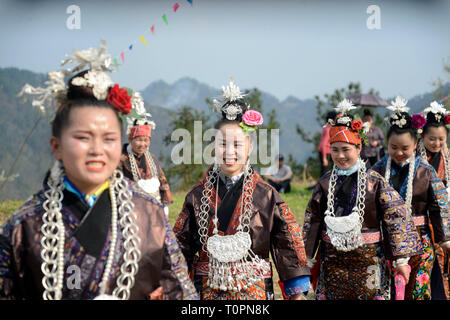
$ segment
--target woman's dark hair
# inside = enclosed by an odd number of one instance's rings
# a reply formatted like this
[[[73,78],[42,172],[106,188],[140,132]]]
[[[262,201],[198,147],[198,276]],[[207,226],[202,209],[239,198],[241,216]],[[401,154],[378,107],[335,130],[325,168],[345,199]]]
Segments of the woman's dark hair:
[[[54,119],[52,122],[52,135],[59,138],[64,128],[68,126],[71,111],[76,108],[90,107],[105,108],[113,110],[118,120],[122,134],[122,122],[117,109],[110,104],[107,100],[99,100],[94,96],[92,88],[84,86],[76,86],[72,84],[72,80],[76,77],[83,77],[88,71],[88,69],[77,74],[68,80],[68,84],[67,97],[62,101],[58,101],[59,106]]]
[[[415,131],[412,127],[411,116],[408,112],[402,112],[392,115],[389,119],[389,121],[391,125],[387,133],[387,137],[388,141],[389,139],[392,135],[393,134],[400,135],[405,133],[409,133],[414,140],[415,141],[419,140],[418,139],[418,138]],[[400,128],[395,122],[399,121],[400,120],[405,120],[406,122]]]
[[[227,106],[231,105],[235,105],[239,106],[242,110],[242,112],[237,115],[236,119],[232,120],[228,120],[226,117],[226,113],[222,110],[222,118],[215,123],[214,128],[218,130],[223,126],[229,124],[235,124],[239,125],[240,122],[242,122],[242,117],[244,113],[248,110],[248,106],[243,100],[239,99],[234,101],[229,101],[222,106],[222,109]]]
[[[337,115],[337,112],[333,110],[334,111],[329,111],[326,116],[326,122],[328,122],[330,120],[334,121]]]
[[[370,116],[372,119],[373,117],[373,113],[372,111],[368,109],[364,109],[363,116],[363,117]]]
[[[434,128],[444,127],[446,129],[447,135],[449,134],[449,130],[445,124],[444,119],[445,116],[441,116],[440,120],[438,121],[436,118],[434,113],[432,112],[428,112],[427,117],[426,115],[427,122],[423,128],[423,135],[425,135],[428,131],[429,129],[433,127]]]
[[[415,141],[419,140],[413,128],[410,127],[400,128],[397,126],[391,126],[388,131],[387,134],[387,140],[389,140],[392,135],[392,134],[401,135],[405,133],[409,133],[414,140]]]

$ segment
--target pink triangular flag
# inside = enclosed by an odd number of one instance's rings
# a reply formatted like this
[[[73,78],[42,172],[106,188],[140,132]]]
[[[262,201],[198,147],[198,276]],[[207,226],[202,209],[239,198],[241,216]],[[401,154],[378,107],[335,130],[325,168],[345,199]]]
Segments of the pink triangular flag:
[[[179,7],[179,4],[177,3],[175,3],[173,7],[174,11],[175,13]]]
[[[123,64],[125,63],[124,52],[122,52],[121,55],[121,57]]]

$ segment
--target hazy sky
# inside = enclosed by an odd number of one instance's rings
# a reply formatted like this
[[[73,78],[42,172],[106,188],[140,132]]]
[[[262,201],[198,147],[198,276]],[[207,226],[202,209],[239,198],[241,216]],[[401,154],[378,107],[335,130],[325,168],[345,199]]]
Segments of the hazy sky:
[[[121,63],[120,52],[125,52],[125,63],[113,76],[113,80],[125,86],[140,90],[153,81],[161,79],[171,83],[186,75],[217,88],[228,82],[232,75],[241,88],[257,87],[283,100],[290,95],[300,98],[311,98],[316,94],[322,94],[346,85],[351,81],[360,81],[363,89],[376,88],[384,98],[402,93],[406,98],[432,90],[431,82],[439,78],[449,81],[443,71],[443,59],[450,61],[450,1],[289,1],[277,0],[241,1],[193,0],[193,7],[186,0],[106,1],[46,1],[0,0],[0,68],[13,66],[38,72],[47,72],[56,69],[66,53],[71,53],[73,48],[81,49],[98,45],[100,39],[106,39],[111,54]],[[81,30],[69,30],[65,22],[70,15],[65,10],[73,3],[81,8]],[[380,9],[381,30],[369,30],[365,24],[370,15],[365,11],[369,5],[378,5]],[[148,48],[138,40],[142,34],[149,44]],[[165,25],[160,16],[167,14],[169,28]],[[181,5],[175,14],[171,6],[177,2]],[[150,27],[155,24],[155,35],[151,34]],[[132,42],[135,46],[131,52],[127,49]]]

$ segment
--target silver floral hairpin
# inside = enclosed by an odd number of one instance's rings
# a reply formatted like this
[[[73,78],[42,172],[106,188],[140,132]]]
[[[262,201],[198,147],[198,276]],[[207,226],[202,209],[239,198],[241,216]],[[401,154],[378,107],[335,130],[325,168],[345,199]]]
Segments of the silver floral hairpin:
[[[62,61],[61,66],[68,64],[75,63],[79,64],[73,68],[64,70],[67,74],[72,73],[76,73],[84,69],[88,66],[90,70],[95,70],[100,71],[111,72],[114,70],[110,67],[111,65],[111,55],[106,53],[107,49],[105,40],[101,40],[99,48],[90,48],[83,50],[73,50],[73,56],[71,56],[66,54],[67,59]]]
[[[29,84],[25,84],[17,96],[20,97],[25,95],[34,96],[32,103],[32,106],[38,108],[42,115],[46,115],[46,107],[54,106],[54,99],[55,97],[64,95],[66,92],[66,86],[64,80],[64,72],[60,71],[54,71],[48,73],[49,80],[44,83],[46,87],[34,87]],[[28,100],[25,96],[21,102],[24,103]]]
[[[233,102],[244,97],[246,95],[241,92],[239,87],[234,83],[234,79],[230,77],[230,82],[226,87],[222,86],[222,100],[213,99],[213,103],[215,107],[218,112],[224,112],[228,120],[235,120],[239,114],[243,112],[242,108],[238,105],[231,102]]]
[[[84,86],[93,88],[93,95],[99,100],[105,100],[108,94],[108,90],[114,83],[105,72],[112,72],[111,65],[111,55],[106,53],[106,41],[102,40],[101,41],[99,48],[91,48],[84,50],[73,50],[73,56],[66,55],[67,59],[61,62],[61,66],[74,63],[77,64],[74,68],[65,70],[65,74],[76,73],[88,67],[89,67],[89,71],[82,76],[76,77],[72,80],[72,84],[78,86]]]
[[[444,106],[440,104],[436,101],[434,101],[430,103],[430,107],[425,108],[424,111],[426,113],[432,112],[434,114],[436,121],[440,122],[442,118],[442,117],[446,117],[444,116],[449,113]]]
[[[407,120],[405,114],[406,112],[407,114],[410,108],[406,106],[407,102],[408,101],[401,96],[399,94],[394,101],[391,101],[391,105],[387,107],[385,107],[389,110],[394,112],[389,118],[391,125],[395,125],[399,127],[399,128],[403,128],[407,123]]]
[[[140,118],[140,119],[136,120],[136,124],[138,125],[142,125],[146,123],[148,123],[154,130],[156,127],[156,125],[154,121],[149,120],[150,117],[152,117],[150,113],[145,109],[144,101],[140,93],[136,91],[133,91],[131,98],[132,107]],[[127,135],[130,132],[132,127],[135,126],[135,119],[131,117],[127,117]]]
[[[357,109],[356,108],[351,101],[347,99],[343,99],[338,105],[338,106],[334,108],[336,111],[336,112],[345,114],[349,111],[355,109]]]
[[[406,106],[407,102],[407,100],[402,97],[403,96],[398,95],[395,100],[396,101],[391,101],[391,105],[387,107],[386,108],[397,113],[406,112],[408,112],[410,108]]]

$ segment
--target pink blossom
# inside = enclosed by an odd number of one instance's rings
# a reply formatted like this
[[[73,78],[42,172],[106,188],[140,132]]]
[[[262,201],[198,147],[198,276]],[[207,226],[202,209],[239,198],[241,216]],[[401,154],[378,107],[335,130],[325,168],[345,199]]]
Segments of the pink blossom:
[[[242,117],[243,122],[248,126],[258,126],[262,124],[263,122],[263,118],[262,114],[257,111],[253,110],[247,110]]]

